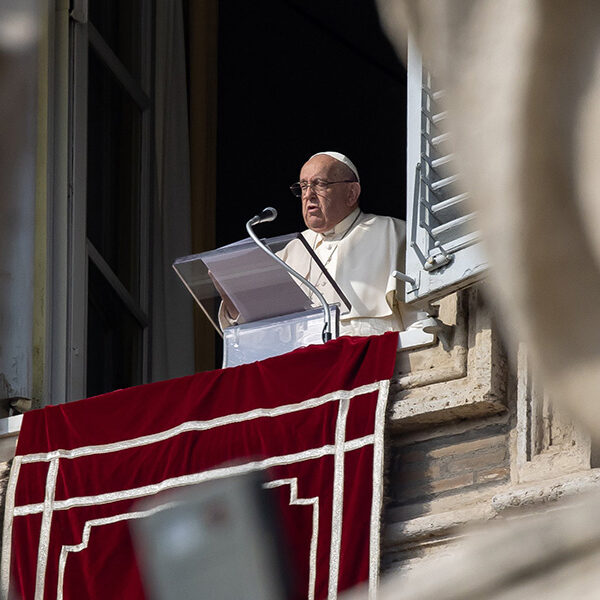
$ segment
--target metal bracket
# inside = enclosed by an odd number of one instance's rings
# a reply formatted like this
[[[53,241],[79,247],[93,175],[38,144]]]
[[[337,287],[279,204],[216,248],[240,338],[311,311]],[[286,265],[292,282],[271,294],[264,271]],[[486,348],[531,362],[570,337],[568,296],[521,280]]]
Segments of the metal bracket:
[[[437,339],[437,320],[424,312],[418,313],[421,318],[417,321],[409,325],[407,329],[399,333],[398,346],[398,350],[402,350],[413,349],[434,344]]]
[[[419,287],[420,273],[416,275],[418,276],[416,280],[402,272],[395,270],[390,274],[397,279],[405,282],[413,286],[408,291],[409,293],[418,291]]]
[[[441,246],[438,246],[439,253],[435,254],[431,254],[426,260],[423,266],[424,270],[429,272],[435,270],[448,264],[453,260],[453,256],[445,253],[445,252]]]
[[[33,405],[33,401],[31,399],[22,397],[9,397],[0,399],[0,417],[12,416],[15,415],[22,414],[32,409]]]
[[[70,17],[75,21],[81,24],[88,24],[88,0],[71,0]]]
[[[398,350],[402,350],[413,349],[425,346],[430,346],[440,340],[445,347],[449,345],[454,327],[447,325],[437,318],[426,313],[419,313],[423,317],[410,325],[406,330],[399,333]]]

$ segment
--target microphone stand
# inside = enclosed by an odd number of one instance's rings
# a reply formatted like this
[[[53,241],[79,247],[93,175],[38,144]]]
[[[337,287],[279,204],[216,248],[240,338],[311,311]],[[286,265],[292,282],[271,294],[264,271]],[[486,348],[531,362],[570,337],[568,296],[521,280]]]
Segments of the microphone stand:
[[[331,316],[328,302],[317,288],[280,258],[257,237],[252,228],[256,224],[273,221],[277,216],[277,211],[271,207],[266,207],[260,214],[253,217],[246,223],[246,230],[253,241],[265,252],[288,271],[291,275],[300,281],[310,289],[317,296],[323,307],[325,321],[322,335],[322,339],[324,343],[332,339],[332,333]]]

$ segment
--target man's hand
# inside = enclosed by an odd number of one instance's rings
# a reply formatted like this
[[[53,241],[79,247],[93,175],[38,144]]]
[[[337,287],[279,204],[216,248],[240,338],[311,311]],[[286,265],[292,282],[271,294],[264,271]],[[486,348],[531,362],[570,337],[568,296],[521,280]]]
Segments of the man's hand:
[[[210,270],[208,270],[208,274],[222,299],[224,307],[228,317],[233,321],[237,321],[239,317],[239,312],[232,301],[212,274]]]

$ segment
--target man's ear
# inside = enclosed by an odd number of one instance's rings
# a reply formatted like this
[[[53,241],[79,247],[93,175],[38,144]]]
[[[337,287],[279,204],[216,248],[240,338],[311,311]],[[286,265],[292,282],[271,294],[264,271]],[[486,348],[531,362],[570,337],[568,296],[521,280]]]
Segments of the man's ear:
[[[347,204],[349,207],[357,205],[359,196],[361,191],[360,182],[352,182],[350,186],[349,185],[349,190],[346,199]]]

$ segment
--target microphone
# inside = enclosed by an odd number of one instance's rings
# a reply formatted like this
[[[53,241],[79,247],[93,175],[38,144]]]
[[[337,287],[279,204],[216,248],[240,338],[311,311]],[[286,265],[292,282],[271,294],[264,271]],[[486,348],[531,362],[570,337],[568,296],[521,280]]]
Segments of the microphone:
[[[262,223],[270,222],[276,219],[278,214],[276,209],[272,207],[266,207],[259,214],[252,217],[249,222],[251,226]]]
[[[271,207],[268,207],[262,210],[260,214],[253,217],[246,223],[246,229],[249,235],[256,245],[276,261],[294,277],[308,287],[317,296],[323,307],[325,324],[323,330],[322,337],[323,343],[332,339],[332,330],[331,315],[328,303],[316,286],[301,275],[286,263],[257,237],[252,228],[256,224],[273,221],[277,216],[277,210]]]

